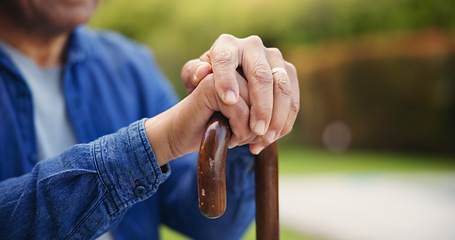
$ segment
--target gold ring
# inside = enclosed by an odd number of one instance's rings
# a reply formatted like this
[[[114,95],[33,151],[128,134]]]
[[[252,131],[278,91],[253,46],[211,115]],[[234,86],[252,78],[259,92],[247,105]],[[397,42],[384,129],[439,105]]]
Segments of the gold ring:
[[[287,74],[286,70],[284,68],[280,67],[277,67],[272,69],[272,74],[274,74],[278,72],[283,72],[281,73]]]

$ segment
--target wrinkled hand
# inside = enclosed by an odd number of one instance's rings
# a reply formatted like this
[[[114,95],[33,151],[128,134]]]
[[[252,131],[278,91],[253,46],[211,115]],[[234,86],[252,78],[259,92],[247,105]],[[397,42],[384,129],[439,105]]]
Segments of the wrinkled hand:
[[[145,129],[148,140],[155,154],[156,159],[161,166],[174,159],[187,154],[198,150],[207,123],[209,119],[215,112],[219,111],[228,118],[233,133],[231,141],[236,142],[241,142],[246,141],[253,135],[249,127],[249,109],[248,102],[244,99],[248,99],[248,91],[240,90],[240,96],[237,102],[233,104],[226,104],[220,99],[215,90],[214,75],[210,73],[201,81],[198,86],[190,95],[168,110],[152,118],[148,119],[145,123]],[[246,82],[238,73],[237,84],[243,89],[247,89]]]
[[[215,88],[219,99],[227,106],[236,104],[242,97],[249,107],[249,121],[250,135],[246,137],[237,137],[231,141],[231,145],[239,145],[250,143],[250,152],[257,154],[270,143],[282,137],[291,131],[299,110],[299,90],[296,70],[294,66],[284,60],[280,51],[275,48],[266,48],[259,37],[255,36],[239,39],[223,33],[215,42],[211,48],[198,59],[192,60],[185,64],[182,70],[182,80],[190,94],[195,89],[204,77],[213,72]]]

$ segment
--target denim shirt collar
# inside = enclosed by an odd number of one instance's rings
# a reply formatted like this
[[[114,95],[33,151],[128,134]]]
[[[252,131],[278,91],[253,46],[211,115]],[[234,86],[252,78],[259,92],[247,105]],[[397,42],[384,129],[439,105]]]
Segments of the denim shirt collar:
[[[91,42],[88,35],[85,31],[92,31],[84,25],[80,25],[71,33],[66,49],[66,61],[65,65],[69,64],[70,65],[77,62],[81,62],[90,58],[95,58],[98,56],[96,51],[94,50],[92,45],[88,44]]]
[[[5,68],[6,69],[16,74],[18,73],[18,71],[12,60],[6,52],[1,46],[0,49],[0,67],[3,65]]]

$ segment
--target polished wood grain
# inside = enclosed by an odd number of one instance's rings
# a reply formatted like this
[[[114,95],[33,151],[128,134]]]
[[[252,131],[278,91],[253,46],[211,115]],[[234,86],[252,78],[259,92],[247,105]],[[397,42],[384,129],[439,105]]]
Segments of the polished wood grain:
[[[218,218],[225,212],[226,206],[226,190],[225,167],[226,156],[228,144],[232,133],[227,119],[220,113],[215,113],[210,119],[205,133],[202,140],[198,160],[198,184],[199,206],[201,213],[208,218]],[[256,209],[256,229],[257,239],[262,240],[279,240],[278,184],[278,156],[276,143],[272,143],[259,154],[255,158],[255,175]]]
[[[225,165],[227,149],[230,138],[232,133],[227,119],[220,113],[215,113],[209,121],[201,143],[198,160],[198,185],[199,207],[202,214],[208,218],[218,218],[225,212],[226,206],[226,188]]]
[[[255,158],[255,169],[256,211],[256,231],[257,239],[262,240],[274,240],[279,239],[279,221],[278,198],[278,160],[277,147],[276,143],[272,143],[259,154]]]

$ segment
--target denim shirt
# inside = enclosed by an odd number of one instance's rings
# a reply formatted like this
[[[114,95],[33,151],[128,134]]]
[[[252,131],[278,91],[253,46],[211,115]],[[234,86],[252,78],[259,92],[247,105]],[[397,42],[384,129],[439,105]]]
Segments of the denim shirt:
[[[145,134],[144,121],[166,110],[178,101],[172,88],[156,65],[148,49],[117,34],[110,32],[96,33],[85,27],[79,27],[72,34],[68,43],[63,75],[63,88],[68,113],[79,143],[58,156],[36,163],[36,145],[31,94],[22,76],[7,55],[0,48],[0,239],[93,239],[110,230],[116,239],[159,239],[158,226],[164,224],[194,239],[239,239],[254,218],[254,188],[253,157],[245,146],[228,151],[226,168],[227,184],[227,212],[216,220],[205,219],[199,211],[197,200],[197,157],[194,153],[172,161],[163,167],[159,166]]]

